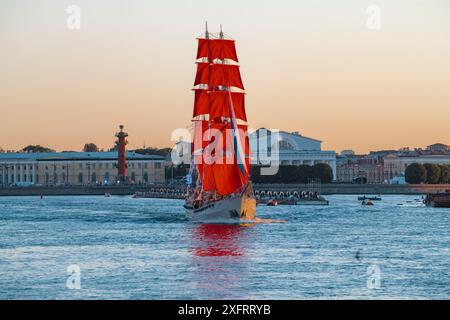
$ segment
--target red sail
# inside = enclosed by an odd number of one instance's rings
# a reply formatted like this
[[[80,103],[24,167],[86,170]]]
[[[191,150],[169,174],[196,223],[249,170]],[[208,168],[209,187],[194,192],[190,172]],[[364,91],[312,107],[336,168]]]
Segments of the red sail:
[[[236,118],[245,121],[247,121],[245,109],[245,104],[244,93],[236,92],[231,92],[231,101],[230,98],[230,93],[227,91],[213,91],[209,93],[210,111],[209,109],[210,120],[219,117],[225,117],[229,118],[231,117],[230,113],[231,103],[232,102],[235,113]]]
[[[196,89],[195,92],[195,97],[194,108],[193,117],[198,117],[196,116],[202,115],[209,114],[210,108],[210,95],[208,91],[206,90]]]
[[[233,138],[230,124],[210,123],[211,133],[211,140],[209,144],[206,148],[203,156],[204,164],[203,189],[206,191],[215,191],[221,195],[228,195],[238,191],[248,182],[249,150],[248,139],[246,135],[247,130],[247,126],[239,126],[239,133],[241,137],[241,141],[245,141],[244,145],[246,157],[246,163],[240,165],[237,160],[234,148]],[[245,166],[243,174],[241,169]]]
[[[194,162],[201,179],[203,176],[203,149],[207,146],[208,142],[204,137],[204,133],[208,130],[208,121],[194,121],[194,131],[193,148],[192,148]]]
[[[244,90],[244,88],[239,70],[239,66],[234,65],[222,64],[212,64],[210,67],[209,83],[210,87],[217,86],[236,87]]]
[[[210,39],[203,39],[199,38],[198,41],[197,59],[208,57],[210,56]]]
[[[218,39],[216,39],[211,42],[211,62],[215,59],[219,59],[221,60],[226,59],[230,59],[235,61],[238,62],[238,59],[236,51],[235,44],[234,40]]]
[[[234,40],[220,39],[198,39],[198,43],[197,58],[195,59],[208,58],[211,63],[215,59],[221,59],[219,60],[228,59],[238,62],[238,59],[236,51],[235,44]]]
[[[197,63],[197,70],[194,86],[201,84],[208,84],[209,82],[210,72],[210,68],[209,63]]]

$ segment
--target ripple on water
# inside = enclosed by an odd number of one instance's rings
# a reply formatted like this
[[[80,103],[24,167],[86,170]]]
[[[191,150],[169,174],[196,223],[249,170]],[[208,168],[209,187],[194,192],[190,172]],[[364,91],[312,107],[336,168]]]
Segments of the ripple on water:
[[[0,198],[0,298],[19,299],[228,299],[249,298],[253,299],[378,298],[450,298],[450,281],[448,275],[450,268],[450,209],[426,208],[416,200],[417,196],[386,196],[372,207],[362,206],[355,196],[329,196],[330,206],[280,206],[274,207],[258,206],[258,219],[250,223],[233,225],[192,224],[186,221],[181,200],[149,199],[133,199],[129,197],[44,197]],[[81,290],[66,289],[67,267],[76,263],[81,269]],[[367,288],[369,266],[378,266],[382,286],[376,290]]]

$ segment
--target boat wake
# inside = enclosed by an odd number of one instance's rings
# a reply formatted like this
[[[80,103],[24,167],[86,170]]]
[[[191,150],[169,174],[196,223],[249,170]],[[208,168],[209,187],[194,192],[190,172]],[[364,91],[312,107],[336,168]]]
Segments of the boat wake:
[[[209,220],[197,221],[197,223],[202,224],[218,224],[231,225],[250,226],[262,223],[284,223],[288,222],[287,220],[283,220],[269,219],[259,218],[255,217],[254,219],[214,219]]]
[[[256,223],[285,223],[289,221],[286,220],[281,220],[271,219],[255,218],[254,221]]]

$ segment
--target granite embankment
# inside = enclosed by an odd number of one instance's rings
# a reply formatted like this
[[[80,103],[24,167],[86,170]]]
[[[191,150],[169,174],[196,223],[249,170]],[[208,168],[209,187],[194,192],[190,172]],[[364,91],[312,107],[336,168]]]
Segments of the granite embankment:
[[[276,191],[318,191],[323,194],[386,194],[423,194],[450,190],[450,184],[445,184],[427,185],[423,184],[419,185],[395,185],[373,184],[360,185],[358,184],[323,184],[319,186],[313,186],[306,184],[260,184],[255,186],[255,190]],[[144,192],[148,191],[152,188],[174,188],[162,185],[158,186],[149,186],[123,185],[121,186],[57,186],[59,187],[47,186],[14,187],[0,188],[0,196],[36,196],[43,195],[47,196],[88,195],[103,195],[108,193],[112,195],[131,195],[137,192]]]

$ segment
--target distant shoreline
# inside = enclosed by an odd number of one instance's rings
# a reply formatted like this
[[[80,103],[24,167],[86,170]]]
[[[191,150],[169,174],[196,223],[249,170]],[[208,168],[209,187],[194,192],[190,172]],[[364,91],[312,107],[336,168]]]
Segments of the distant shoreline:
[[[361,195],[380,194],[423,194],[450,190],[450,184],[420,185],[396,185],[374,184],[332,184],[325,184],[312,186],[307,184],[259,184],[255,185],[255,190],[278,191],[317,191],[322,194],[326,195],[337,194]],[[41,186],[19,187],[0,187],[0,196],[77,196],[100,195],[110,194],[111,195],[121,195],[123,196],[132,195],[137,192],[144,192],[148,191],[152,188],[172,188],[167,185],[144,186],[142,185],[126,185],[124,186]]]

